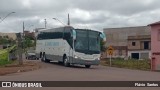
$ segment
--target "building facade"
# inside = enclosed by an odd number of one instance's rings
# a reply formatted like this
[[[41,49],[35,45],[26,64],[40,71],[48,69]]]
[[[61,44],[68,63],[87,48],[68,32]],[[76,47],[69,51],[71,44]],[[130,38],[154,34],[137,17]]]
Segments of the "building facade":
[[[28,31],[24,31],[24,36],[27,36],[32,38],[35,39],[35,33],[33,32]]]
[[[12,39],[15,40],[17,39],[16,33],[0,33],[0,36],[3,37],[7,36]]]
[[[151,35],[141,35],[137,36],[128,36],[128,56],[129,58],[140,59],[150,59],[151,57]]]
[[[152,66],[151,64],[152,68],[150,69],[155,70],[160,70],[160,21],[149,25],[151,28],[151,51],[152,55],[151,53],[152,57]]]
[[[150,51],[148,48],[148,50],[142,49],[143,45],[142,43],[141,45],[142,42],[146,43],[147,42],[149,44],[150,41],[148,37],[146,38],[140,38],[138,37],[143,36],[141,37],[146,36],[150,36],[151,34],[151,28],[148,26],[140,26],[136,27],[132,27],[116,28],[106,28],[105,27],[104,32],[106,35],[106,47],[111,46],[115,49],[114,52],[113,56],[111,56],[116,58],[118,57],[123,58],[127,58],[131,57],[131,53],[134,53],[135,51],[139,53],[145,52],[144,53],[147,51],[148,54],[147,54],[145,58],[149,58],[149,55],[148,55]],[[132,46],[131,44],[134,40],[136,44],[137,42],[136,46]],[[137,37],[139,38],[137,40],[136,36]],[[147,41],[145,42],[145,41],[147,38]],[[144,56],[146,55],[142,55],[142,57]],[[141,59],[140,56],[139,59]],[[107,54],[106,56],[108,56]]]

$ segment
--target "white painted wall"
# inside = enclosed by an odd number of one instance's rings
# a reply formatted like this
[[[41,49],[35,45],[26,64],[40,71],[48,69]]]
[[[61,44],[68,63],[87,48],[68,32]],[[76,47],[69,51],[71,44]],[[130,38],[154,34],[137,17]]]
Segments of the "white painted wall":
[[[141,60],[141,53],[149,53],[149,54],[148,58],[151,59],[151,52],[152,51],[148,50],[139,51],[141,50],[137,51],[139,50],[135,51],[128,51],[128,57],[131,57],[131,54],[134,53],[139,53],[139,57]]]

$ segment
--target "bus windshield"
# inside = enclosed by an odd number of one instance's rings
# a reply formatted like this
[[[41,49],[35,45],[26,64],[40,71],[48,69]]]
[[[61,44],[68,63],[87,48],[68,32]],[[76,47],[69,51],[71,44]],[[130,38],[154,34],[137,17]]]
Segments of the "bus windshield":
[[[100,52],[100,41],[99,32],[96,31],[86,30],[77,29],[76,32],[77,37],[76,35],[75,47],[75,51],[84,53],[89,54],[99,54]]]

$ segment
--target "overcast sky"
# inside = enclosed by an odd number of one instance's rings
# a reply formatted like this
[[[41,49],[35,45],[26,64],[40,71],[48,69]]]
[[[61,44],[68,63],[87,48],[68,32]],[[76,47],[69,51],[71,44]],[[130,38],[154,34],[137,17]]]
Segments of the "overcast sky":
[[[56,27],[63,26],[62,24],[57,21],[52,19],[53,18],[57,18],[62,22],[66,24],[67,22],[67,14],[69,13],[70,15],[71,25],[75,27],[76,28],[85,28],[90,29],[103,30],[103,28],[110,28],[123,27],[138,26],[142,26],[147,25],[154,22],[160,21],[160,0],[0,0],[0,28],[0,32],[18,32],[22,31],[22,23],[24,20],[25,24],[25,28],[26,30],[31,29],[29,30],[36,28],[43,28],[44,26],[44,19],[48,20],[47,21],[47,28],[52,28]],[[11,14],[7,17],[6,18],[7,14],[8,14],[12,12],[17,12],[12,14]],[[1,20],[5,19],[2,23]]]

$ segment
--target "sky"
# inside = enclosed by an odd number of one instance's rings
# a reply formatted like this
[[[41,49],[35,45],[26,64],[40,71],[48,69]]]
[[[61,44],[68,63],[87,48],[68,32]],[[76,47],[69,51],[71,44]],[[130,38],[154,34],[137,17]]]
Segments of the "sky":
[[[62,23],[67,24],[68,12],[70,15],[70,23],[74,28],[91,29],[99,30],[103,30],[103,28],[111,28],[124,27],[145,26],[151,23],[155,22],[160,21],[160,0],[0,0],[0,32],[8,33],[13,32],[22,32],[23,28],[23,21],[25,26],[25,30],[28,30],[33,31],[33,29],[38,28],[44,28],[45,26],[44,19],[46,19],[47,23],[47,28],[54,28],[64,26]],[[54,20],[53,18],[57,18],[59,20]],[[15,12],[16,13],[11,13],[11,12]]]

